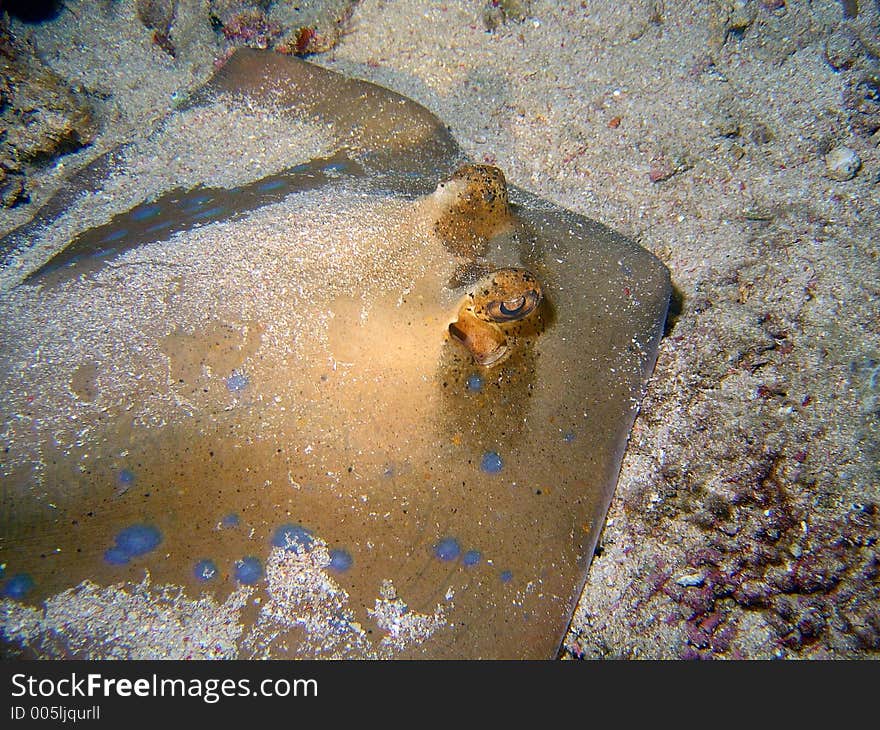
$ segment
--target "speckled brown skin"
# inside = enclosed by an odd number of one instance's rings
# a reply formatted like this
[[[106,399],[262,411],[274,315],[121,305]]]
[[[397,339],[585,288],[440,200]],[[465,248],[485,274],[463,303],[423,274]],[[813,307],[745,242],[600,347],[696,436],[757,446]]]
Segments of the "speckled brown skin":
[[[469,164],[459,168],[449,180],[440,183],[432,197],[434,203],[438,206],[433,231],[450,252],[470,259],[465,266],[480,267],[475,259],[483,254],[490,239],[510,229],[515,224],[515,217],[510,208],[504,175],[499,168],[487,165]],[[449,325],[450,335],[465,346],[478,364],[487,367],[500,363],[509,355],[509,344],[503,326],[526,319],[539,307],[543,297],[542,287],[534,273],[522,268],[502,268],[493,271],[477,281],[460,306],[456,321]]]
[[[471,257],[480,255],[484,250],[489,239],[505,230],[511,225],[513,218],[509,204],[505,179],[501,170],[495,166],[470,164],[458,169],[450,179],[441,183],[434,194],[441,206],[441,211],[434,224],[434,232],[449,250],[457,255]]]
[[[471,353],[475,362],[485,367],[489,367],[502,361],[509,353],[507,338],[498,326],[478,319],[466,305],[459,312],[458,319],[449,325],[449,332],[452,337],[464,345]]]
[[[536,276],[528,269],[511,267],[496,270],[480,281],[474,291],[469,296],[473,313],[480,319],[487,322],[504,323],[522,320],[532,314],[540,304],[543,296],[542,287]]]
[[[457,320],[449,325],[449,334],[468,349],[477,363],[485,367],[490,367],[503,361],[510,354],[506,331],[536,313],[543,299],[543,292],[540,283],[531,271],[521,268],[503,268],[493,272],[479,282],[472,292],[467,294],[459,309]]]

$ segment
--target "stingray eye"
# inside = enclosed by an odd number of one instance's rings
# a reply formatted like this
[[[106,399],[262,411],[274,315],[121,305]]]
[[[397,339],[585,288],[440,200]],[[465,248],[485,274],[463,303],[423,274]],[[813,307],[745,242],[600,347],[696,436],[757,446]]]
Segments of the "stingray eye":
[[[503,316],[514,317],[519,316],[526,304],[526,296],[520,296],[520,297],[506,301],[500,303],[499,311]]]
[[[538,306],[541,300],[540,292],[534,290],[529,290],[519,296],[515,296],[505,300],[490,301],[486,307],[486,315],[491,321],[500,322],[509,322],[523,319],[532,313]]]

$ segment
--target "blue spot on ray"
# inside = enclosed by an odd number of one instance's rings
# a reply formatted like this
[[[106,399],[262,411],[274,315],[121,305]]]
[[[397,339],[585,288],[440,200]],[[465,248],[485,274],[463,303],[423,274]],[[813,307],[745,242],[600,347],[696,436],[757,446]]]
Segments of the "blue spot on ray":
[[[9,598],[18,599],[22,598],[33,588],[34,584],[33,578],[29,574],[21,573],[12,576],[6,582],[2,590],[2,595]]]
[[[466,552],[462,559],[462,563],[466,566],[470,567],[476,565],[481,561],[482,557],[480,551],[474,549]]]
[[[155,526],[144,524],[135,524],[121,531],[116,537],[116,546],[128,554],[133,557],[145,554],[156,548],[160,543],[162,538],[159,530]]]
[[[124,551],[116,547],[111,547],[104,552],[104,561],[112,565],[122,565],[127,564],[130,560],[130,556]]]
[[[194,574],[197,580],[202,581],[208,581],[214,578],[217,574],[217,567],[213,560],[208,559],[204,559],[197,562],[194,567]]]
[[[466,383],[467,389],[475,392],[480,391],[483,385],[483,379],[478,375],[474,374],[469,376]]]
[[[434,548],[434,553],[437,558],[444,561],[451,561],[456,559],[460,555],[461,549],[457,540],[452,537],[445,537],[438,542]]]
[[[496,474],[500,472],[503,465],[503,461],[499,454],[493,451],[489,451],[484,454],[482,458],[480,467],[485,473]]]
[[[240,520],[239,516],[235,513],[231,513],[224,516],[221,520],[221,527],[226,528],[232,528],[236,527],[240,524]]]
[[[122,565],[127,563],[131,558],[140,556],[152,551],[161,543],[162,537],[161,533],[155,526],[144,524],[135,524],[124,529],[116,535],[114,546],[105,551],[104,556],[105,561],[113,565]]]
[[[259,559],[253,556],[249,556],[235,562],[235,576],[238,581],[246,585],[250,585],[257,582],[262,575],[262,566]]]
[[[499,576],[502,583],[508,583],[512,580],[513,576],[512,571],[506,570],[501,572],[500,576]]]
[[[276,529],[271,541],[271,545],[299,554],[303,551],[308,551],[312,548],[313,539],[311,531],[298,524],[285,524]]]
[[[330,559],[329,568],[337,572],[344,572],[348,570],[353,563],[352,556],[347,551],[340,549],[336,549],[329,551]]]
[[[225,381],[227,389],[232,392],[239,392],[245,389],[249,383],[249,378],[245,373],[238,371],[234,371],[231,375],[227,377]]]

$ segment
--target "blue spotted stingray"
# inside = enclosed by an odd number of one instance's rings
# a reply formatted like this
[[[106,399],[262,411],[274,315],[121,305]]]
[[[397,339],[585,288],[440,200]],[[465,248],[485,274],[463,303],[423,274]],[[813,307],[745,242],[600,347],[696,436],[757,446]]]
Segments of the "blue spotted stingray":
[[[669,272],[652,254],[602,225],[509,185],[509,221],[489,231],[469,224],[455,175],[467,161],[445,125],[426,109],[392,91],[278,54],[241,49],[178,112],[204,109],[221,98],[234,109],[255,110],[321,129],[331,140],[315,159],[298,159],[296,138],[277,140],[293,152],[279,167],[229,188],[208,181],[139,193],[136,146],[110,151],[82,170],[29,222],[0,241],[8,288],[0,294],[2,407],[11,446],[7,454],[0,562],[9,566],[3,599],[39,602],[87,579],[105,586],[141,581],[147,569],[154,584],[178,586],[188,596],[259,591],[275,622],[299,615],[298,623],[259,633],[259,610],[246,614],[240,656],[384,656],[438,658],[547,658],[555,656],[584,582],[616,482],[628,434],[656,357],[670,294]],[[513,296],[499,303],[499,335],[509,347],[502,359],[481,362],[449,332],[461,312],[480,313],[481,278],[499,267],[521,267],[540,281],[543,293],[530,319],[515,320],[526,299]],[[438,240],[436,210],[454,208],[470,245],[453,249]],[[398,617],[426,617],[407,641],[394,642],[378,608],[401,604]],[[228,150],[194,148],[222,164],[235,164],[236,129],[230,126]],[[121,179],[129,197],[122,203],[103,193]],[[496,192],[477,192],[477,203],[493,210]],[[84,205],[100,215],[88,224],[81,219]],[[322,609],[345,599],[325,622]],[[295,601],[307,596],[286,613],[277,601]]]

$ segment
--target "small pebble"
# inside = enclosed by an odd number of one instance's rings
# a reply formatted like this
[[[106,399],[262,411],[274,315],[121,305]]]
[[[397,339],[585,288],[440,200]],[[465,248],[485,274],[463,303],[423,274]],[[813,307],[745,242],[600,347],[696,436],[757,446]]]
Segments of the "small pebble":
[[[832,149],[825,157],[826,173],[829,178],[838,181],[846,181],[852,179],[857,173],[861,166],[861,160],[854,150],[842,146]]]
[[[841,28],[828,37],[825,44],[825,59],[831,68],[838,72],[852,67],[863,53],[862,45],[856,33],[847,28]]]
[[[757,12],[756,4],[750,0],[733,0],[730,11],[728,22],[730,29],[736,31],[743,31],[753,24],[756,18]]]
[[[704,575],[697,573],[692,574],[684,574],[676,578],[676,583],[681,586],[686,587],[695,587],[702,586],[704,582]]]

